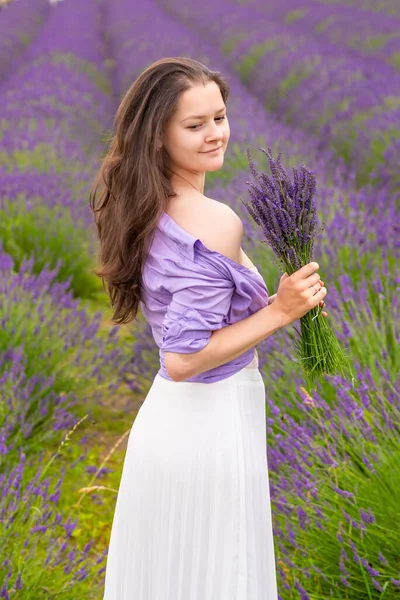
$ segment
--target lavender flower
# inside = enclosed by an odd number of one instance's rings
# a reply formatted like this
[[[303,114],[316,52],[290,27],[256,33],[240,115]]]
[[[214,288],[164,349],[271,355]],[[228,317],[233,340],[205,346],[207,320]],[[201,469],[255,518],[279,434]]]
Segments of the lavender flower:
[[[302,165],[299,171],[293,167],[293,182],[289,177],[281,163],[281,153],[274,160],[271,150],[260,149],[268,158],[272,177],[264,173],[259,174],[256,170],[248,147],[247,155],[253,180],[246,182],[249,186],[250,202],[242,201],[251,216],[262,229],[267,242],[277,257],[283,269],[289,276],[313,260],[314,239],[325,229],[325,222],[318,230],[316,203],[315,204],[316,180],[314,173]],[[334,333],[324,319],[320,319],[319,307],[314,307],[300,319],[301,333],[295,343],[295,349],[309,385],[313,386],[319,376],[325,374],[334,375],[338,372],[350,372],[354,381],[354,375]]]

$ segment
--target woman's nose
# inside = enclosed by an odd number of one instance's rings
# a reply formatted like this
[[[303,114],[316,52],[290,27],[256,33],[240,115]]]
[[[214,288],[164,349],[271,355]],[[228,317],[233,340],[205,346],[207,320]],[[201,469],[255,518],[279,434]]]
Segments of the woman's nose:
[[[214,122],[214,126],[211,129],[208,134],[208,141],[217,140],[222,140],[224,136],[223,132],[218,124]]]

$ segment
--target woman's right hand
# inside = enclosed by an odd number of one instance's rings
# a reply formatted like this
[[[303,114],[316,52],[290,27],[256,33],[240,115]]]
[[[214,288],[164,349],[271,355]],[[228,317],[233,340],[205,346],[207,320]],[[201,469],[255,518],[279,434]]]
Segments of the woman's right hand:
[[[320,275],[316,272],[319,268],[319,264],[315,262],[311,262],[302,267],[289,277],[286,273],[282,275],[273,305],[283,316],[284,323],[287,325],[302,317],[324,299],[327,293],[327,289],[321,284]]]

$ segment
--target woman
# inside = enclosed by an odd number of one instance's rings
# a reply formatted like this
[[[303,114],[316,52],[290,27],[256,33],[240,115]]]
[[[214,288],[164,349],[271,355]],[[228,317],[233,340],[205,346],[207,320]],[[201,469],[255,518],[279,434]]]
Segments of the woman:
[[[265,386],[258,367],[257,344],[280,328],[290,324],[321,302],[326,293],[317,271],[318,263],[310,263],[289,277],[282,276],[277,294],[270,297],[262,276],[241,249],[243,223],[230,207],[204,195],[205,174],[222,168],[230,133],[227,112],[228,85],[220,74],[189,58],[165,58],[154,63],[143,71],[124,96],[116,115],[114,136],[91,195],[91,204],[99,233],[101,268],[95,272],[106,281],[117,324],[134,320],[140,306],[159,348],[160,368],[139,411],[130,432],[110,538],[103,600],[277,600],[277,590],[266,445]],[[101,182],[105,184],[98,203],[95,196]]]

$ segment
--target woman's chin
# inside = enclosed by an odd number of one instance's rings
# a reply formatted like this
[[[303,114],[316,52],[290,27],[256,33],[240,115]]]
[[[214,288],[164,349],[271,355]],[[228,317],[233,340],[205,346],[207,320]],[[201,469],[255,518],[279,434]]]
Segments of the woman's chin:
[[[208,164],[206,165],[205,170],[207,172],[213,172],[218,170],[223,166],[224,162],[224,157],[222,156],[220,157],[216,157],[216,159],[214,160],[210,160]]]

